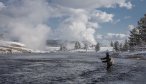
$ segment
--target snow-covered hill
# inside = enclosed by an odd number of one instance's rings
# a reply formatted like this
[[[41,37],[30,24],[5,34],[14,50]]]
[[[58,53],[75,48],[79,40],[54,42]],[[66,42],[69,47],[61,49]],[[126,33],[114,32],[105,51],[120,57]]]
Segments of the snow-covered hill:
[[[0,40],[0,53],[24,53],[28,52],[26,53],[30,52],[28,53],[32,52],[32,50],[25,47],[25,45],[21,43],[17,42],[6,41]]]

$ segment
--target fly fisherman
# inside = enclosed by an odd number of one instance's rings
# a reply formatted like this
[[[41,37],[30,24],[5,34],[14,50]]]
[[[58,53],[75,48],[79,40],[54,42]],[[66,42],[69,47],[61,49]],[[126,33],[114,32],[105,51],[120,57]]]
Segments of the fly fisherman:
[[[112,61],[110,55],[109,57],[109,52],[106,52],[106,57],[102,58],[101,59],[103,63],[107,63],[107,67],[106,70],[109,71],[111,66],[112,66]]]

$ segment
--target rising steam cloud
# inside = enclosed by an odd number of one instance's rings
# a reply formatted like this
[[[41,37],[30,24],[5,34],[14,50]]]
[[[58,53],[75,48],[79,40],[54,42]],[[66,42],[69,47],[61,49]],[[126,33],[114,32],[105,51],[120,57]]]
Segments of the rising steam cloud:
[[[75,9],[77,10],[72,10],[73,13],[72,14],[68,19],[64,20],[60,26],[59,27],[57,31],[58,34],[59,32],[59,35],[58,35],[60,39],[64,39],[65,41],[65,39],[72,40],[83,41],[87,41],[93,44],[97,43],[96,42],[96,40],[94,38],[95,29],[92,25],[91,27],[92,24],[89,24],[89,18],[86,11],[79,9]]]
[[[45,10],[48,10],[48,6],[44,1],[38,0],[15,0],[12,2],[8,3],[8,5],[3,8],[0,12],[0,16],[1,20],[0,19],[0,24],[2,24],[1,28],[7,28],[7,32],[9,32],[11,36],[12,37],[17,38],[20,42],[24,43],[27,47],[34,49],[43,49],[45,45],[47,38],[47,37],[49,34],[50,30],[49,26],[44,23],[45,22],[46,22],[49,17],[49,13]]]
[[[114,15],[112,14],[108,14],[108,13],[97,10],[92,9],[92,10],[81,8],[68,7],[61,5],[58,3],[52,3],[46,0],[7,0],[7,2],[0,2],[0,27],[1,31],[4,30],[4,31],[10,33],[9,38],[17,38],[20,42],[24,43],[27,47],[35,49],[44,49],[45,47],[46,41],[49,39],[57,39],[68,40],[87,41],[93,44],[96,44],[95,36],[96,31],[99,26],[100,23],[113,21],[112,20]],[[49,22],[53,19],[59,19],[61,20],[58,24],[52,23],[53,25],[57,25],[55,28],[50,25],[49,26]],[[125,2],[127,0],[123,0],[124,4]]]

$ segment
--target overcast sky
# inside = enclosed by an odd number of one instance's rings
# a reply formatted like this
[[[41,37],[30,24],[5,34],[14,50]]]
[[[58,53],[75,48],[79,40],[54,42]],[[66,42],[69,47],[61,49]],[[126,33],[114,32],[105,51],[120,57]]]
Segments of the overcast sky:
[[[28,45],[32,45],[28,43],[32,43],[36,41],[41,45],[48,39],[56,39],[71,40],[88,41],[94,44],[96,44],[96,42],[102,42],[106,44],[108,42],[112,40],[117,40],[121,41],[127,38],[130,29],[137,25],[137,21],[146,13],[146,0],[0,0],[0,24],[1,34],[2,32],[6,32],[9,34],[8,38],[16,38],[20,40],[22,42]],[[28,37],[29,38],[33,39],[27,42]],[[38,44],[34,44],[34,46],[38,45]]]

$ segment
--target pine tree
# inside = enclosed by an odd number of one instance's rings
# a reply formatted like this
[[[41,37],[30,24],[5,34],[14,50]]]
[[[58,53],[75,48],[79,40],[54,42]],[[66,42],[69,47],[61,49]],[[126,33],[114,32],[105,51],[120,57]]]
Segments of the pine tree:
[[[95,50],[96,52],[100,50],[100,44],[98,42],[95,47]]]
[[[85,44],[84,42],[84,48],[87,52],[88,46],[87,41]]]
[[[77,41],[76,43],[75,41],[75,47],[73,48],[77,49],[80,49],[81,48],[81,44]]]
[[[145,43],[146,41],[146,13],[143,18],[140,19],[140,21],[138,21],[138,27],[141,38]]]
[[[115,51],[119,51],[119,42],[117,41],[114,42],[114,47]]]
[[[129,42],[130,47],[134,47],[138,45],[140,45],[140,37],[141,37],[139,33],[139,29],[138,28],[134,28],[130,33]]]
[[[113,41],[111,41],[110,46],[113,47],[114,45]]]
[[[123,51],[123,44],[121,42],[119,45],[119,51]]]
[[[129,49],[129,44],[127,40],[125,40],[123,47],[123,51],[128,51]]]
[[[66,51],[67,49],[65,45],[63,44],[61,44],[60,47],[60,51]]]
[[[130,32],[129,41],[129,45],[131,49],[134,49],[135,46],[140,46],[144,44],[146,44],[146,15],[145,13],[144,17],[139,20],[138,23],[137,27],[136,27]]]

